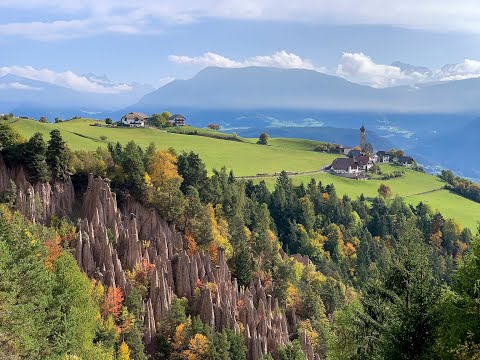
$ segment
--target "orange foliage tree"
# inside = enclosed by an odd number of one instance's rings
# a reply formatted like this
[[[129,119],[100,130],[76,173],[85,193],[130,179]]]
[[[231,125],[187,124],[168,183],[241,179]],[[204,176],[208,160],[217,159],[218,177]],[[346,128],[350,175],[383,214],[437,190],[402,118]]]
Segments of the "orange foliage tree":
[[[122,304],[124,299],[122,291],[119,287],[115,287],[109,286],[108,290],[101,308],[102,308],[102,316],[106,317],[111,314],[116,321],[121,313]]]
[[[190,233],[186,233],[184,236],[184,240],[186,249],[188,255],[191,256],[198,251],[198,247],[196,242],[192,235]]]
[[[48,253],[48,255],[45,261],[45,267],[50,270],[51,270],[56,259],[61,255],[61,251],[60,242],[61,240],[59,236],[57,236],[53,239],[45,240],[44,245],[47,249]]]

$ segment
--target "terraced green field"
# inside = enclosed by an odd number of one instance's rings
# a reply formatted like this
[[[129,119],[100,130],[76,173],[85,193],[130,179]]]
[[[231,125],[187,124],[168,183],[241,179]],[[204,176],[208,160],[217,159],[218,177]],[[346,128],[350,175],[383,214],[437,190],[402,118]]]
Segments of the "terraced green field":
[[[106,147],[108,143],[118,141],[123,144],[133,140],[145,148],[153,141],[159,149],[172,147],[179,151],[194,151],[199,153],[209,169],[225,167],[233,170],[237,176],[252,176],[262,172],[272,174],[282,170],[300,172],[317,171],[332,162],[338,155],[312,151],[320,142],[298,139],[269,139],[269,146],[255,145],[256,139],[241,139],[234,141],[210,138],[207,130],[202,130],[202,136],[180,134],[153,129],[112,128],[92,126],[94,120],[80,119],[54,124],[43,124],[33,121],[20,119],[12,123],[27,139],[36,132],[44,133],[46,139],[51,130],[59,129],[67,142],[72,149],[94,150],[98,147]],[[338,177],[327,173],[293,176],[294,183],[307,182],[312,178],[323,181],[324,185],[333,183],[339,195],[346,194],[353,198],[363,193],[368,198],[376,197],[379,184],[384,183],[390,187],[393,193],[402,196],[409,203],[415,205],[422,201],[429,204],[432,208],[441,211],[444,216],[453,218],[463,225],[475,230],[480,219],[480,204],[466,199],[443,189],[444,183],[434,176],[383,164],[380,166],[385,174],[399,169],[405,171],[405,176],[388,180],[354,180]],[[264,178],[269,187],[273,188],[276,180],[274,177]],[[103,135],[106,139],[102,140]]]

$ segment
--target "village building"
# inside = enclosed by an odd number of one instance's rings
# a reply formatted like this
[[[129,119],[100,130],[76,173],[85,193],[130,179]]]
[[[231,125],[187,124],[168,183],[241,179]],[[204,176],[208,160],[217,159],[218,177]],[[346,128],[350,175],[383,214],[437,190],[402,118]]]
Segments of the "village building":
[[[186,124],[186,118],[183,116],[179,114],[174,114],[167,120],[175,126],[185,126]]]
[[[385,151],[378,151],[376,154],[376,155],[378,159],[377,161],[383,163],[389,163],[390,161],[390,153]]]
[[[348,156],[351,158],[354,158],[361,155],[362,154],[361,150],[353,149],[348,152]]]
[[[414,164],[414,160],[412,157],[408,156],[401,156],[396,159],[401,165],[408,167],[412,167]]]
[[[148,117],[146,114],[138,112],[130,112],[122,117],[121,120],[122,125],[126,126],[135,127],[145,127],[145,123],[148,119]]]
[[[370,160],[369,156],[362,155],[358,155],[360,156],[356,156],[353,160],[358,163],[358,169],[361,171],[366,171],[370,169],[373,165],[372,161]]]
[[[334,172],[338,174],[355,174],[359,172],[359,169],[358,164],[354,159],[350,158],[336,158],[332,163],[330,169]]]

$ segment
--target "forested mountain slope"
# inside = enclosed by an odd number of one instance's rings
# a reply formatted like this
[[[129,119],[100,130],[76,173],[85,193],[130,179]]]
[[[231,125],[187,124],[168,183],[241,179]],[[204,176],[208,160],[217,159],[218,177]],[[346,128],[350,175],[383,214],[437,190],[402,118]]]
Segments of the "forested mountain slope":
[[[194,152],[178,154],[152,146],[143,149],[131,141],[125,146],[118,144],[96,152],[70,151],[58,131],[52,131],[47,144],[38,133],[26,142],[10,126],[1,126],[0,193],[4,204],[0,206],[0,294],[10,315],[0,312],[1,355],[7,358],[22,357],[59,358],[72,357],[151,359],[354,359],[469,358],[478,348],[480,319],[475,311],[478,298],[476,283],[480,278],[478,234],[422,204],[410,207],[399,197],[378,196],[370,203],[364,198],[337,197],[335,187],[314,181],[296,187],[284,172],[279,176],[272,193],[263,182],[243,181],[222,169],[208,176],[204,163]],[[23,336],[11,336],[10,323],[17,331]]]

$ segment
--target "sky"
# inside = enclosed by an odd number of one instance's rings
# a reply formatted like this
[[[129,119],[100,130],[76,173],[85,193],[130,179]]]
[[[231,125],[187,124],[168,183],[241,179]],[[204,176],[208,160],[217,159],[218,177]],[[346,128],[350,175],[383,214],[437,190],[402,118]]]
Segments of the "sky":
[[[351,81],[375,87],[407,85],[431,81],[446,81],[480,76],[480,7],[473,0],[455,0],[455,7],[450,0],[296,0],[154,0],[0,0],[0,75],[13,74],[87,92],[115,93],[132,91],[133,83],[146,83],[158,87],[174,79],[190,78],[206,66],[240,67],[247,66],[267,66],[310,69],[346,78]],[[396,61],[423,67],[391,66]],[[18,83],[13,82],[2,86],[19,87]],[[107,75],[112,84],[100,76]]]

